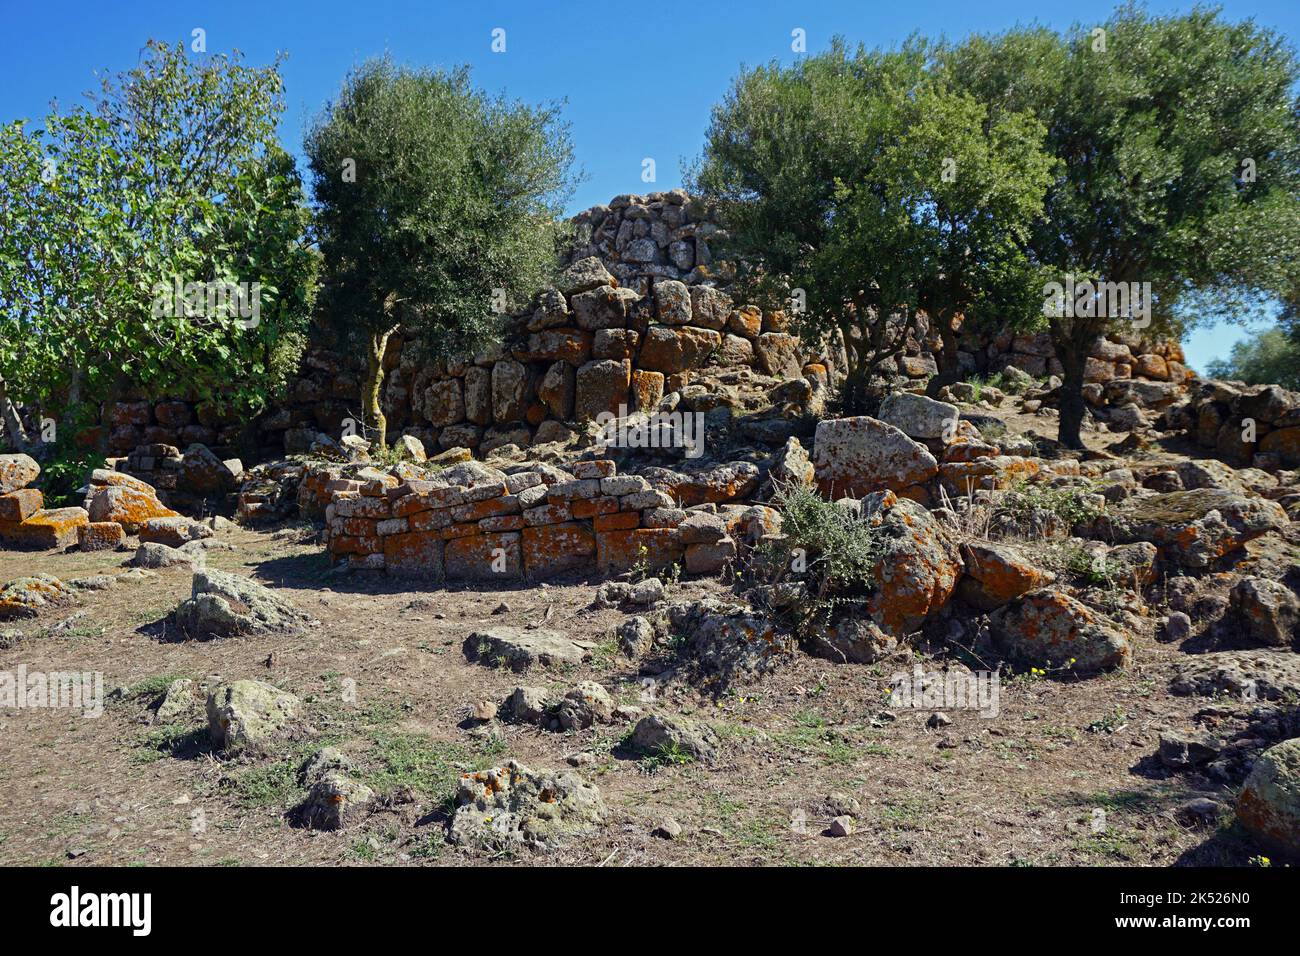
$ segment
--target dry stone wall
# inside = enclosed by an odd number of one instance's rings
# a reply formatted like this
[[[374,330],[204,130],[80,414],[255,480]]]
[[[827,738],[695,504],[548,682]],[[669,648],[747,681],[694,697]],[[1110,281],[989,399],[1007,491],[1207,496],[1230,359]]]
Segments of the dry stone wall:
[[[726,234],[711,209],[680,191],[620,196],[573,218],[574,240],[559,287],[541,291],[527,311],[509,318],[507,337],[498,347],[454,361],[429,361],[414,342],[394,336],[383,359],[386,376],[382,400],[391,433],[418,437],[431,453],[454,447],[469,447],[480,457],[508,443],[523,447],[565,439],[582,421],[607,411],[648,409],[664,394],[682,389],[707,366],[746,370],[777,378],[835,377],[833,356],[799,343],[785,315],[733,302],[727,291],[733,269],[714,255]],[[261,461],[310,451],[323,434],[337,440],[360,415],[361,370],[356,355],[318,328],[283,401],[250,423],[176,397],[162,402],[126,401],[106,410],[104,420],[114,454],[136,453],[143,446],[210,446],[217,458]],[[1117,333],[1097,340],[1091,348],[1086,373],[1090,385],[1131,378],[1182,384],[1189,376],[1178,343]],[[994,375],[1010,365],[1038,378],[1062,374],[1047,333],[986,335],[972,330],[959,335],[959,359],[967,375]],[[921,382],[937,372],[938,337],[924,322],[893,365],[901,384]],[[1098,390],[1093,404],[1107,403]]]

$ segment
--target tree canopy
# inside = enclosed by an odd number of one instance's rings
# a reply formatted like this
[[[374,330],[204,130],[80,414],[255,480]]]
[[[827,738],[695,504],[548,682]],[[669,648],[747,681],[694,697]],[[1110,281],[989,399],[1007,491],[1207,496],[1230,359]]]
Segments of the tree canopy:
[[[472,87],[468,70],[441,71],[400,67],[387,58],[367,62],[348,76],[338,97],[317,117],[305,138],[317,206],[317,232],[326,267],[322,316],[365,348],[369,366],[361,398],[363,414],[383,446],[387,426],[379,402],[383,353],[390,336],[400,328],[433,355],[471,354],[499,337],[505,314],[534,294],[555,267],[562,209],[573,184],[571,143],[556,105],[535,107],[490,96]]]
[[[239,54],[193,60],[182,47],[150,42],[135,69],[105,79],[90,105],[52,111],[39,126],[17,120],[0,129],[0,375],[10,396],[39,406],[56,398],[89,420],[100,401],[117,398],[128,383],[154,397],[176,391],[248,412],[258,411],[296,367],[315,294],[316,256],[304,241],[308,216],[294,162],[277,144],[275,127],[283,105],[279,66],[245,67]],[[243,289],[245,312],[215,302],[210,290]]]

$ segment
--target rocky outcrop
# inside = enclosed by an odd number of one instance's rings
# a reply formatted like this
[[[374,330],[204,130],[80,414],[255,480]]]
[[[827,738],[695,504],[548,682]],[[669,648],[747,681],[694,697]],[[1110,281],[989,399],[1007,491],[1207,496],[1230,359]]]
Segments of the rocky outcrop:
[[[508,765],[461,776],[455,798],[456,806],[448,826],[448,838],[455,845],[496,849],[520,845],[541,849],[552,847],[568,836],[595,828],[603,822],[608,812],[597,788],[569,772],[536,772],[514,760]]]
[[[1128,639],[1093,610],[1063,591],[1050,588],[1042,588],[1023,595],[993,614],[991,621],[993,638],[999,649],[1009,657],[1026,665],[1084,675],[1089,675],[1127,665],[1131,657],[1131,649]]]
[[[1132,497],[1123,502],[1102,519],[1107,532],[1119,543],[1149,541],[1159,548],[1163,559],[1173,564],[1195,569],[1205,568],[1254,538],[1287,525],[1289,520],[1283,508],[1274,501],[1240,495],[1228,490],[1208,488]]]
[[[186,636],[202,639],[250,634],[297,634],[314,623],[312,619],[266,587],[249,579],[225,572],[210,569],[195,572],[193,580],[192,596],[177,607],[172,616],[176,625]]]

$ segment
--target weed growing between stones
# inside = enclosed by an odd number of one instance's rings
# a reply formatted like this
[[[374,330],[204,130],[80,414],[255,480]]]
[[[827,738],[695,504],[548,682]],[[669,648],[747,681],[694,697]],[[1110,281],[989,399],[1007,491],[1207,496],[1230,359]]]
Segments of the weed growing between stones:
[[[807,585],[807,597],[792,608],[801,634],[813,633],[827,628],[837,603],[857,603],[870,588],[874,573],[884,550],[880,533],[854,509],[824,499],[813,489],[794,484],[777,487],[772,504],[782,515],[782,539],[762,545],[759,552],[759,565],[770,570],[776,583],[793,576],[804,580]]]

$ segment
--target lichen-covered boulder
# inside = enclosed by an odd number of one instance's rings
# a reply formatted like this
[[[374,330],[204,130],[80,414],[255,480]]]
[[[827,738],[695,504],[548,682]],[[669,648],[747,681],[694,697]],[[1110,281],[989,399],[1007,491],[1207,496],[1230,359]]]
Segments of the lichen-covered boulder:
[[[878,414],[880,420],[897,428],[912,439],[951,441],[956,435],[960,416],[960,410],[954,405],[909,392],[898,392],[888,396],[881,404]]]
[[[174,548],[178,548],[189,542],[211,537],[215,534],[212,528],[198,521],[182,516],[171,517],[149,518],[140,528],[139,537],[142,542],[154,542]]]
[[[125,484],[103,485],[93,489],[87,508],[90,522],[113,522],[121,524],[127,534],[136,534],[147,521],[154,518],[178,517],[178,513],[162,504],[150,487],[141,483],[131,485]]]
[[[514,845],[524,845],[539,849],[553,847],[569,835],[590,830],[600,825],[608,814],[598,789],[570,772],[536,772],[513,760],[508,765],[461,776],[455,800],[457,806],[450,820],[448,834],[451,843],[464,846],[481,846],[497,849]]]
[[[561,726],[566,730],[577,730],[589,727],[596,723],[605,723],[612,719],[615,704],[608,691],[601,684],[591,681],[583,681],[567,692],[557,709],[556,716]]]
[[[36,480],[40,473],[40,467],[34,459],[25,454],[6,454],[0,456],[0,494],[18,490],[26,487]]]
[[[667,624],[664,630],[678,636],[681,655],[694,662],[703,673],[727,681],[740,677],[756,676],[791,658],[797,645],[793,636],[776,627],[770,619],[746,606],[707,597],[700,600],[674,603],[664,609],[659,619]]]
[[[893,426],[869,416],[822,420],[817,427],[814,442],[813,461],[818,488],[827,498],[858,497],[885,489],[899,491],[928,481],[938,473],[938,463],[927,449]]]
[[[1055,574],[1037,566],[1017,548],[1009,545],[986,542],[968,542],[961,546],[965,573],[958,586],[958,595],[969,604],[982,611],[992,611],[1027,592],[1054,582]]]
[[[14,580],[0,588],[0,621],[35,617],[41,610],[60,607],[70,603],[74,595],[73,590],[59,578],[46,573]]]
[[[952,596],[963,571],[963,561],[956,536],[949,528],[937,521],[925,507],[892,491],[870,494],[861,501],[862,519],[873,529],[881,550],[873,575],[873,585],[865,607],[872,621],[890,636],[900,638],[917,630],[929,616],[944,606]]]
[[[518,672],[526,670],[535,665],[578,664],[587,656],[588,652],[562,632],[546,629],[527,630],[519,627],[504,626],[472,632],[463,643],[463,651],[467,660],[491,666],[502,666]]]
[[[299,811],[303,825],[315,830],[337,830],[349,828],[364,819],[375,798],[375,793],[370,787],[338,769],[324,770],[312,786]]]
[[[213,689],[209,694],[206,706],[209,734],[214,747],[228,753],[265,750],[272,741],[300,712],[301,702],[298,697],[264,682],[251,680],[238,680]]]
[[[1236,813],[1240,823],[1266,847],[1283,853],[1292,858],[1300,858],[1300,738],[1292,738],[1267,749],[1257,759],[1243,786],[1237,802]]]
[[[711,730],[686,718],[667,715],[652,714],[639,719],[628,742],[633,749],[652,756],[668,754],[682,755],[697,759],[707,760],[713,757],[717,749],[717,741]]]
[[[1132,655],[1127,638],[1086,605],[1062,591],[1052,588],[1041,588],[1023,595],[993,614],[991,619],[993,640],[1008,657],[1028,665],[1067,670],[1071,673],[1089,675],[1127,665]]]
[[[1117,543],[1148,541],[1156,545],[1165,561],[1190,568],[1204,568],[1255,538],[1288,525],[1289,520],[1282,506],[1271,500],[1249,497],[1224,489],[1203,488],[1128,498],[1102,520]]]
[[[1249,701],[1284,700],[1300,696],[1300,654],[1269,649],[1219,652],[1192,655],[1177,664],[1170,685],[1170,691],[1176,695],[1214,697],[1225,696]]]
[[[247,634],[296,634],[315,623],[311,618],[261,584],[234,574],[210,569],[196,572],[193,579],[192,596],[177,607],[173,619],[184,634],[200,639]]]

